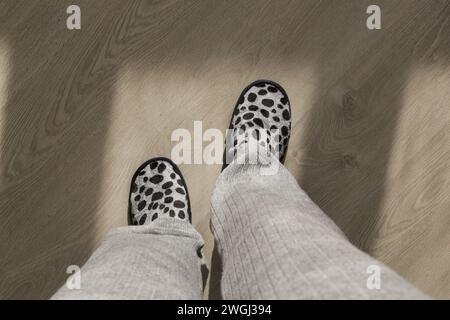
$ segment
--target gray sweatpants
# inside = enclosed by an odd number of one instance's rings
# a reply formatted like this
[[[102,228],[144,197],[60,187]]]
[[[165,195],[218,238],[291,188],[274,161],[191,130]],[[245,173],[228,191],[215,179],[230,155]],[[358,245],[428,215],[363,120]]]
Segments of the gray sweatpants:
[[[260,175],[261,166],[232,164],[220,175],[212,197],[212,209],[211,226],[222,263],[221,292],[225,299],[427,299],[427,297],[390,269],[353,246],[339,229],[311,200],[284,166],[280,165],[277,174]],[[69,290],[65,285],[54,295],[52,299],[201,299],[207,271],[201,253],[203,242],[202,237],[191,225],[179,220],[163,216],[149,225],[121,227],[111,232],[103,243],[81,270],[81,290]]]

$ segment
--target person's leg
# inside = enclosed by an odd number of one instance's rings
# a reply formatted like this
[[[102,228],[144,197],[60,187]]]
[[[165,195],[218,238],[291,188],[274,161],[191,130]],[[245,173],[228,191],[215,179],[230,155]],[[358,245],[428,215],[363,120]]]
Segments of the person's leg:
[[[259,164],[237,164],[236,159],[221,173],[212,197],[212,207],[211,228],[216,240],[218,253],[222,261],[222,273],[221,288],[224,299],[374,299],[427,298],[393,271],[353,246],[335,224],[318,208],[298,185],[295,179],[273,154],[265,156],[261,152]],[[248,112],[248,95],[261,89],[261,85],[256,88],[244,90],[244,98],[233,116],[232,127],[238,117],[244,112]],[[289,102],[283,90],[275,84],[266,85],[278,88],[278,93],[270,98],[277,105],[281,104],[287,110]],[[367,285],[371,271],[380,269],[380,288],[370,290]],[[268,174],[262,174],[267,161],[279,165],[278,170]],[[260,104],[262,97],[251,97],[251,104],[263,108]],[[263,116],[265,126],[280,125]],[[235,149],[238,156],[243,145],[238,142]],[[288,133],[285,129],[281,141],[286,141]],[[280,159],[286,150],[285,145],[281,150]],[[285,120],[290,119],[290,114],[285,113]],[[265,101],[269,106],[273,103]]]
[[[156,158],[145,163],[137,170],[132,180],[129,205],[129,221],[132,226],[118,228],[110,233],[105,241],[81,269],[81,290],[70,290],[64,285],[51,299],[201,299],[207,270],[201,254],[203,243],[201,236],[190,223],[191,217],[189,198],[184,180],[176,165],[164,158]]]

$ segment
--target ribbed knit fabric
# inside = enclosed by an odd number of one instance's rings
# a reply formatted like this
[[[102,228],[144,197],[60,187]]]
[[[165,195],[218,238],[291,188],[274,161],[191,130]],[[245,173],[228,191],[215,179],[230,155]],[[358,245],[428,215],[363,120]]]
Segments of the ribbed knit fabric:
[[[51,299],[202,299],[203,285],[207,275],[206,266],[199,254],[203,241],[200,235],[190,224],[185,221],[167,216],[163,216],[147,225],[122,227],[110,232],[103,244],[98,248],[81,270],[81,290],[70,290],[64,285]]]
[[[335,224],[312,202],[289,172],[274,157],[257,155],[261,164],[244,165],[233,162],[220,174],[212,199],[211,227],[222,259],[222,275],[221,284],[222,296],[226,299],[422,299],[428,298],[390,269],[353,246]],[[123,227],[112,231],[104,242],[81,270],[81,290],[69,290],[65,285],[54,295],[53,299],[201,299],[204,282],[207,270],[199,253],[204,241],[188,221],[162,216],[148,225]],[[367,272],[369,266],[378,266],[380,270],[380,289],[369,289],[366,282],[370,276]],[[270,170],[265,170],[269,163],[273,164]]]
[[[390,269],[353,246],[339,229],[312,201],[298,185],[295,179],[277,159],[269,159],[279,164],[279,170],[274,174],[261,175],[263,165],[241,165],[232,163],[223,171],[218,180],[212,198],[212,208],[211,227],[217,243],[219,255],[222,261],[222,271],[221,288],[223,298],[228,299],[414,299],[428,298]],[[367,282],[370,275],[367,271],[369,266],[380,266],[380,289],[368,289]]]

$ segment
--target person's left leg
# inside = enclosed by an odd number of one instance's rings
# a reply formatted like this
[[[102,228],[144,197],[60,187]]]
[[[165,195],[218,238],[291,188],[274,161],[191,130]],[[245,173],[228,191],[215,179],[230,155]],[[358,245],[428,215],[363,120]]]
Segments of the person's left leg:
[[[110,233],[105,241],[81,269],[81,289],[72,291],[64,285],[51,299],[201,299],[207,272],[201,253],[203,239],[190,223],[191,213],[187,188],[181,173],[175,164],[165,158],[155,158],[146,162],[138,169],[133,177],[129,201],[129,222],[132,226],[118,228]]]

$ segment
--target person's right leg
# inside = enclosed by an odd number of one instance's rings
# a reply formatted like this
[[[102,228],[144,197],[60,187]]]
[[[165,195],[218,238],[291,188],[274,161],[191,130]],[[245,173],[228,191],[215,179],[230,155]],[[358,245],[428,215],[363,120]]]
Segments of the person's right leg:
[[[220,175],[212,198],[212,208],[211,227],[216,240],[218,253],[222,261],[222,275],[221,288],[224,299],[381,299],[428,298],[393,271],[353,246],[335,224],[318,208],[298,185],[294,177],[278,161],[277,156],[259,154],[261,161],[257,164],[237,164],[235,159]],[[274,83],[260,84],[258,86],[252,86],[243,93],[244,99],[240,99],[233,117],[232,128],[238,116],[242,118],[237,122],[243,124],[242,115],[249,111],[249,106],[256,106],[264,111],[261,117],[258,110],[252,111],[255,115],[243,117],[254,120],[256,115],[261,118],[266,128],[273,126],[288,128],[290,117],[289,102],[284,91]],[[372,266],[380,270],[380,289],[371,289],[366,285],[370,275],[366,271]],[[265,161],[279,164],[278,171],[273,174],[261,174]],[[272,116],[265,117],[266,111],[272,114],[272,110],[265,105],[276,106],[284,114],[283,121],[273,121],[271,117],[279,117],[275,111]],[[289,132],[283,129],[282,137],[276,141],[288,141]],[[238,141],[236,149],[238,155],[245,144]],[[284,145],[281,149],[281,159],[286,149]],[[243,121],[247,128],[249,122]],[[263,97],[258,92],[264,93]]]
[[[202,299],[204,282],[208,273],[201,254],[203,239],[190,223],[191,217],[190,203],[186,184],[176,165],[166,158],[154,158],[143,164],[136,172],[132,180],[129,202],[129,226],[114,229],[81,269],[81,289],[72,291],[64,285],[51,299]]]

